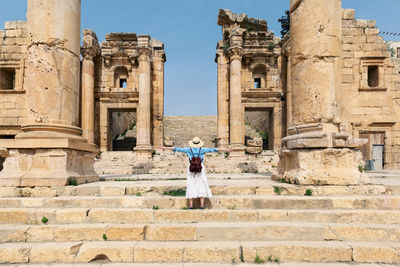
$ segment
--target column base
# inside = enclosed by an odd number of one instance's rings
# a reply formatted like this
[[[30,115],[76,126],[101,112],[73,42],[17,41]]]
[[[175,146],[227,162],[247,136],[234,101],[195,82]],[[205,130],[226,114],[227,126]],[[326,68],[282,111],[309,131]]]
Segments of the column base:
[[[229,146],[232,150],[232,152],[228,155],[231,157],[243,157],[245,156],[245,152],[246,148],[243,144],[230,144]]]
[[[290,183],[304,185],[354,185],[365,184],[369,182],[369,178],[364,171],[364,163],[362,159],[362,155],[359,150],[346,148],[324,148],[319,149],[305,149],[285,150],[281,152],[278,172],[273,174],[272,180],[284,180]]]
[[[139,145],[134,148],[135,157],[140,158],[147,159],[152,157],[153,149],[154,148],[150,145]]]
[[[15,139],[15,140],[0,141],[0,147],[7,147],[9,153],[3,165],[3,170],[0,174],[0,186],[16,186],[23,187],[46,186],[62,186],[70,184],[79,184],[99,181],[99,176],[93,169],[94,162],[94,158],[97,152],[97,147],[76,140],[60,139],[51,140],[45,139]]]

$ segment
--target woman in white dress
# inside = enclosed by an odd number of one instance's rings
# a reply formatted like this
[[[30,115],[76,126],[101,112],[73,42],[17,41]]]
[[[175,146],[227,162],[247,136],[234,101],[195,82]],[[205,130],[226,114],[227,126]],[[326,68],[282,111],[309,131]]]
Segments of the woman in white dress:
[[[193,200],[196,198],[200,198],[200,209],[204,209],[204,202],[205,198],[211,198],[212,194],[210,189],[208,183],[206,172],[203,162],[204,155],[207,153],[228,152],[233,151],[230,149],[225,149],[211,148],[203,147],[204,143],[198,137],[194,137],[193,139],[189,141],[189,147],[183,147],[185,148],[177,147],[161,147],[161,149],[172,150],[173,152],[177,152],[186,153],[189,158],[189,163],[193,157],[201,157],[201,162],[202,168],[201,173],[197,173],[191,172],[189,168],[190,164],[188,166],[187,186],[186,193],[186,198],[189,199],[189,208],[193,210]]]

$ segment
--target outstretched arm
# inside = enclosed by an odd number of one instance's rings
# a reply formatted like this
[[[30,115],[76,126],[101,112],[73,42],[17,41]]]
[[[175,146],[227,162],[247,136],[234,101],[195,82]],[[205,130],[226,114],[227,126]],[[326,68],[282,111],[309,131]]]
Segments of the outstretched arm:
[[[210,153],[225,152],[232,152],[232,150],[228,148],[228,149],[211,148],[204,147],[203,146],[202,151],[205,153]]]

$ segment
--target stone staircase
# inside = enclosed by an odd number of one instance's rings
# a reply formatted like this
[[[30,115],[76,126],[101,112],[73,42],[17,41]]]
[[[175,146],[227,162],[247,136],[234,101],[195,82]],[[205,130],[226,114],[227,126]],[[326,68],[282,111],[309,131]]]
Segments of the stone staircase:
[[[229,179],[225,177],[209,180],[214,197],[206,203],[209,209],[201,210],[186,210],[186,199],[182,196],[171,196],[180,189],[184,189],[185,181],[179,179],[100,182],[76,186],[44,188],[0,188],[0,264],[8,265],[29,266],[42,263],[49,264],[73,263],[77,265],[91,263],[95,266],[114,266],[106,263],[123,263],[117,266],[251,266],[255,263],[268,263],[275,267],[277,262],[284,266],[361,266],[400,266],[400,195],[391,194],[399,191],[382,185],[371,185],[347,187],[304,187],[275,182],[268,177],[259,175],[258,179]],[[311,191],[311,197],[304,194]]]
[[[117,174],[121,175],[126,174],[187,174],[188,161],[187,156],[181,153],[174,153],[170,151],[166,151],[156,150],[152,159],[144,162],[140,159],[136,159],[133,152],[129,151],[113,151],[101,153],[95,161],[95,169],[97,173],[101,175],[106,174]],[[206,155],[204,161],[208,173],[271,173],[278,165],[279,158],[277,152],[273,151],[265,151],[261,154],[257,155],[246,155],[240,158],[233,158],[229,157],[224,153],[211,153]]]
[[[217,131],[217,116],[168,116],[164,118],[164,134],[165,138],[170,137],[173,142],[175,146],[188,147],[188,141],[192,139],[196,136],[203,140],[206,147],[216,147]]]

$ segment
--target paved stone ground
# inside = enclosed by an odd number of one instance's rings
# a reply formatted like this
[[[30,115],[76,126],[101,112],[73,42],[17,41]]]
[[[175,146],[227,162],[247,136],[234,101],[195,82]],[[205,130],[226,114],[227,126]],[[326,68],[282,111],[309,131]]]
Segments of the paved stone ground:
[[[103,176],[104,181],[76,186],[24,188],[0,187],[0,266],[66,267],[80,266],[111,267],[127,266],[140,267],[204,267],[253,266],[258,255],[264,266],[301,267],[400,266],[400,171],[385,171],[369,173],[373,183],[361,186],[300,186],[272,181],[269,174],[209,174],[210,186],[214,195],[206,204],[206,209],[187,210],[185,196],[169,194],[185,188],[184,175],[145,175]],[[267,263],[269,256],[271,260],[278,259],[279,263]],[[308,189],[312,196],[305,195]]]

